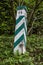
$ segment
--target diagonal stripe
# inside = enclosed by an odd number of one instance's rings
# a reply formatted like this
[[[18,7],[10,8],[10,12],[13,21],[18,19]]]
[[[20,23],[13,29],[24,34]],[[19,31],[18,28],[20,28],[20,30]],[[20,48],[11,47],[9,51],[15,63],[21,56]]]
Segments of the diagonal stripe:
[[[24,23],[26,33],[27,31],[26,20],[24,16],[21,21],[16,25],[15,30],[16,30]]]
[[[15,37],[14,42],[16,42],[21,36],[21,35],[25,34],[24,35],[26,41],[26,33],[24,27]]]
[[[15,31],[15,37],[24,27],[25,30],[25,34],[26,32],[25,24],[24,23],[16,30]]]
[[[24,38],[24,33],[14,44],[14,49]]]
[[[15,31],[15,35],[17,35],[24,27],[24,23]]]
[[[15,47],[21,42],[22,42],[23,39],[25,44],[26,42],[26,22],[24,17],[23,15],[24,21],[22,18],[22,16],[18,18],[16,22],[16,26],[17,25],[21,22],[22,23],[21,25],[16,27],[15,32],[15,36],[14,47]],[[24,32],[23,32],[20,31],[22,30],[24,29]],[[23,24],[21,21],[23,20]],[[22,33],[20,34],[19,35],[20,32]],[[19,18],[20,18],[20,19],[19,20]]]
[[[23,34],[21,35],[21,34],[19,35],[20,37],[18,37],[18,39],[16,39],[16,41],[14,41],[14,43],[21,38],[22,35],[24,34],[24,38],[23,39],[24,39],[24,42],[25,44],[24,44],[26,46],[26,34],[25,34],[25,30],[24,30]],[[18,45],[20,42],[17,44]],[[22,42],[22,39],[21,42]],[[14,46],[16,46],[14,45]],[[21,35],[21,36],[20,36]]]
[[[15,42],[23,35],[25,30],[24,31],[24,27],[15,37],[14,42]]]
[[[16,25],[21,21],[24,16],[20,16],[16,21]]]
[[[21,30],[24,27],[26,33],[28,31],[26,30],[26,22],[25,22],[25,18],[24,18],[24,21],[22,22],[22,20],[16,25],[16,28],[15,28],[15,35],[17,35]],[[23,23],[22,25],[21,23]],[[20,23],[20,24],[19,23]],[[19,25],[18,24],[19,24]],[[18,26],[17,26],[18,25]],[[20,26],[21,25],[21,26]]]
[[[22,25],[24,21],[24,16],[21,21],[17,24],[15,28],[16,30]]]

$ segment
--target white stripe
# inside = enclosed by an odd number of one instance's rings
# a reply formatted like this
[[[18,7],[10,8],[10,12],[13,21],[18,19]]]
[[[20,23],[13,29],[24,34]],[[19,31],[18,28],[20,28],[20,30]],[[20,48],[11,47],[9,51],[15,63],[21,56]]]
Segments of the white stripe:
[[[16,20],[20,17],[19,16],[15,18],[17,19]]]
[[[24,22],[25,24],[25,28],[27,32],[26,20],[25,22],[25,17],[23,17],[21,21],[16,25],[15,30],[17,30]]]
[[[23,33],[26,41],[26,35],[24,27],[15,37],[14,42],[15,42],[20,38]]]
[[[15,37],[14,42],[15,42],[20,38],[22,34],[24,34],[25,42],[26,40],[26,35],[24,27]],[[17,30],[23,23],[24,21],[25,27],[26,28],[27,28],[26,25],[25,17],[23,17],[23,19],[16,25],[16,29],[14,30]]]
[[[23,33],[24,35],[24,27],[15,37],[14,42],[15,42],[20,38]]]
[[[24,28],[18,33],[19,34],[15,36],[15,38],[14,42],[16,42],[22,35],[23,33],[24,35],[25,43],[26,41],[26,36]]]
[[[17,29],[14,30],[16,30],[22,25],[24,21],[24,16],[21,21],[17,24],[15,28]]]

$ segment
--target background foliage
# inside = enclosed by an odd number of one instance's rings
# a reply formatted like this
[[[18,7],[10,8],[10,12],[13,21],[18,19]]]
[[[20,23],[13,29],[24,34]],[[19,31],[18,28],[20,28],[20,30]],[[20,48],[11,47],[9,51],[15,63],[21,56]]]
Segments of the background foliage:
[[[18,54],[15,56],[13,52],[13,42],[14,36],[8,36],[6,37],[5,35],[1,35],[0,38],[0,65],[43,65],[43,36],[40,36],[40,37],[37,35],[32,35],[28,37],[27,35],[27,43],[26,47],[27,51],[24,55],[20,55]]]
[[[6,33],[7,34],[13,34],[14,33],[15,21],[16,14],[17,6],[19,5],[19,1],[17,0],[1,0],[0,3],[0,32],[1,30],[0,34]],[[20,3],[23,2],[23,6],[24,4],[27,8],[27,12],[28,10],[27,14],[28,18],[27,16],[28,22],[27,21],[28,24],[28,31],[32,26],[31,33],[39,34],[43,34],[43,1],[41,0],[22,0],[24,1],[21,0]],[[33,22],[33,26],[32,24]],[[28,32],[28,34],[29,34],[29,33]]]

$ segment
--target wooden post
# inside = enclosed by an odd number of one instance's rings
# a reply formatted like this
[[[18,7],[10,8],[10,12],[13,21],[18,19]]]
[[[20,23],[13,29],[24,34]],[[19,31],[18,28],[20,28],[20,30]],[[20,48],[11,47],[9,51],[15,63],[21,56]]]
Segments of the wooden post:
[[[26,7],[24,6],[19,6],[17,9],[16,24],[15,28],[15,32],[14,45],[14,52],[15,54],[17,50],[19,53],[19,54],[23,53],[23,55],[26,51],[26,39],[27,27],[26,22],[28,21],[26,20],[27,16]]]

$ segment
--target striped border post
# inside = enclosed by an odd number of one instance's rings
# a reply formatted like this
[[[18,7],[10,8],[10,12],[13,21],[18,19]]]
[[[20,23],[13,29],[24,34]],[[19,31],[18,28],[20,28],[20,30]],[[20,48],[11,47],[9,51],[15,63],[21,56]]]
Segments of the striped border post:
[[[17,9],[16,24],[15,28],[15,32],[14,45],[14,52],[15,54],[18,50],[19,54],[23,53],[23,55],[26,51],[26,37],[27,29],[26,20],[27,22],[26,17],[27,17],[26,8],[25,6],[19,6]]]

